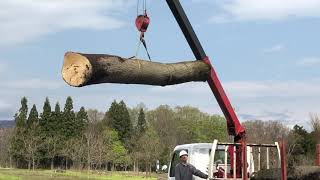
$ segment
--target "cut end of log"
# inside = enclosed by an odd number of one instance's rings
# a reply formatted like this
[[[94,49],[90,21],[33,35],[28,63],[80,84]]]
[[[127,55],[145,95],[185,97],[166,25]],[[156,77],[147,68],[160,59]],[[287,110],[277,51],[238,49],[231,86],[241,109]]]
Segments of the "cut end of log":
[[[64,58],[64,62],[62,70],[62,75],[65,82],[70,85],[75,87],[79,87],[84,86],[91,77],[92,73],[92,66],[89,61],[86,57],[78,53],[70,52],[66,52]]]

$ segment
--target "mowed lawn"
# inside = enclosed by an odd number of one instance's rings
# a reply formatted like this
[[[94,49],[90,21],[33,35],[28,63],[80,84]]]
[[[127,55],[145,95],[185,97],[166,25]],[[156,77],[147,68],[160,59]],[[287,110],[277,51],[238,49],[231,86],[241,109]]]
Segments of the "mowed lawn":
[[[124,179],[131,180],[154,180],[158,179],[156,177],[150,178],[146,178],[141,175],[142,176],[135,175],[131,173],[118,172],[108,173],[102,172],[98,172],[94,171],[89,173],[85,171],[82,172],[78,171],[68,171],[61,173],[55,173],[54,171],[48,170],[38,170],[32,171],[21,169],[0,169],[0,180],[49,180],[53,179],[62,180],[83,180],[87,179],[98,180],[120,180]]]

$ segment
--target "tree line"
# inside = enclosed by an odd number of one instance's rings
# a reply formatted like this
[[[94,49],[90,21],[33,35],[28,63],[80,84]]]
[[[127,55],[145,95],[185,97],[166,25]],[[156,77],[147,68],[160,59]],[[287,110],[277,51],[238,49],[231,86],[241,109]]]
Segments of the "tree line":
[[[157,160],[163,165],[168,165],[170,161],[170,156],[174,147],[179,144],[196,143],[202,142],[207,143],[215,139],[222,141],[230,140],[227,135],[226,122],[222,116],[205,114],[195,107],[185,106],[171,107],[167,105],[162,105],[152,110],[148,110],[143,103],[131,108],[127,107],[124,101],[113,101],[104,113],[94,109],[86,109],[82,106],[78,112],[73,109],[73,101],[71,97],[67,97],[63,109],[57,101],[53,109],[48,98],[44,101],[41,113],[40,114],[35,104],[29,111],[27,98],[23,97],[21,101],[21,106],[15,115],[15,127],[10,129],[0,129],[0,167],[10,167],[34,169],[34,168],[55,169],[104,170],[112,171],[117,170],[128,170],[137,172],[141,171],[150,172],[155,170]],[[320,142],[320,119],[318,115],[310,114],[310,121],[311,130],[307,131],[303,126],[295,125],[292,129],[278,121],[268,121],[254,120],[242,122],[246,129],[248,143],[273,143],[283,138],[287,143],[287,155],[289,166],[306,165],[314,165],[316,144]]]
[[[62,110],[58,101],[52,109],[49,98],[46,98],[40,114],[35,104],[29,111],[27,97],[21,98],[21,106],[14,117],[15,123],[15,127],[11,129],[6,129],[0,130],[0,167],[10,167],[34,169],[36,168],[67,169],[71,168],[81,170],[85,169],[90,170],[94,169],[107,170],[129,170],[138,172],[143,171],[150,172],[155,170],[155,163],[158,159],[161,165],[168,165],[170,161],[170,154],[175,146],[179,144],[199,142],[210,142],[214,139],[218,139],[224,142],[227,138],[226,133],[226,123],[223,117],[216,115],[211,115],[202,112],[198,109],[193,107],[187,106],[182,107],[178,106],[173,108],[167,105],[162,105],[153,110],[149,110],[142,104],[132,108],[127,107],[124,101],[113,101],[108,109],[104,113],[94,109],[86,109],[82,106],[79,111],[75,111],[73,107],[73,100],[68,96]]]

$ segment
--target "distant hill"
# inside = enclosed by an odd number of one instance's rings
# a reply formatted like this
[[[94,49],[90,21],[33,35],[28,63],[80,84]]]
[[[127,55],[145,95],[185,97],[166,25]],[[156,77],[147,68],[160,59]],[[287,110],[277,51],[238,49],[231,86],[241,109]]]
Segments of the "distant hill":
[[[0,120],[0,128],[11,128],[15,126],[15,122],[12,120]]]

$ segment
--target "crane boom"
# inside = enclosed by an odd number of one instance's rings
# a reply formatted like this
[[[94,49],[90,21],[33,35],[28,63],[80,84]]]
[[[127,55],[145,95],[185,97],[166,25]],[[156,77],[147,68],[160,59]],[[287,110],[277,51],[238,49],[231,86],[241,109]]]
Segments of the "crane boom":
[[[191,24],[180,3],[179,0],[166,0],[168,5],[170,8],[185,37],[197,60],[202,60],[209,64],[211,68],[211,72],[209,77],[207,81],[221,109],[227,121],[227,127],[229,135],[234,136],[234,141],[237,142],[241,141],[245,136],[245,130],[240,123],[234,110],[227,96],[217,75],[211,63],[194,31]]]

